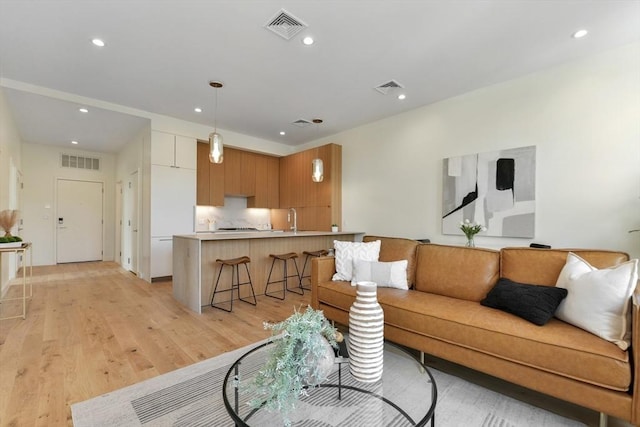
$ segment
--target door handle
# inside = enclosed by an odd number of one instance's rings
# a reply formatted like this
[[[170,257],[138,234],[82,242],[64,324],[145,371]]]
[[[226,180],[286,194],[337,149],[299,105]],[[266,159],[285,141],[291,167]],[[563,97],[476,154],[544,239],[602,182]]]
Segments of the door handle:
[[[59,226],[58,229],[65,229],[68,227],[64,226]]]

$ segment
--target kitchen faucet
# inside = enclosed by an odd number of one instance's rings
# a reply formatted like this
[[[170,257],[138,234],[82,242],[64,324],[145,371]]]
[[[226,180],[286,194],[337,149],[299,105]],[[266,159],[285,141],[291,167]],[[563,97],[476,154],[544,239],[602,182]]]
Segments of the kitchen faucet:
[[[293,224],[290,228],[295,234],[297,231],[297,213],[295,208],[289,208],[287,219],[288,222],[291,223],[291,212],[293,212]]]

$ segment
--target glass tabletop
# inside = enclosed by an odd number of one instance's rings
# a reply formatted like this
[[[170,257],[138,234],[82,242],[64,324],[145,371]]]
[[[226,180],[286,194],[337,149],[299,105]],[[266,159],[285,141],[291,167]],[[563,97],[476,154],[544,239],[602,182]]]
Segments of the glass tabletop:
[[[381,380],[374,383],[363,383],[352,377],[349,371],[348,358],[337,357],[333,371],[324,383],[317,387],[307,389],[308,395],[300,397],[295,409],[288,417],[292,425],[353,426],[424,426],[430,419],[432,426],[437,397],[436,383],[427,367],[423,365],[409,352],[393,343],[385,342],[383,375]],[[276,426],[285,424],[285,420],[281,414],[262,408],[254,408],[249,403],[253,397],[249,386],[262,367],[274,345],[272,341],[256,347],[243,355],[232,365],[225,378],[223,386],[223,397],[226,409],[238,426]]]

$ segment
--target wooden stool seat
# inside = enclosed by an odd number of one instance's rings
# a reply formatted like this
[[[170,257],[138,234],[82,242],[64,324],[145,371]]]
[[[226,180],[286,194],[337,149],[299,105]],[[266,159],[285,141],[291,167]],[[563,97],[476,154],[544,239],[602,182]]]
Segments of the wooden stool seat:
[[[297,253],[291,252],[290,253],[282,254],[270,254],[269,257],[280,260],[285,260],[294,259],[298,257]]]
[[[233,308],[233,291],[236,290],[238,300],[251,304],[255,306],[257,302],[248,267],[251,260],[247,255],[230,259],[216,259],[216,264],[220,264],[220,269],[216,281],[210,304],[212,308],[217,308],[229,312],[231,312]],[[231,288],[218,290],[219,283],[223,270],[225,266],[231,267]],[[231,297],[229,301],[230,305],[228,309],[219,305],[219,303],[214,304],[215,295],[226,292],[231,292]],[[253,301],[243,299],[240,295],[240,285],[248,285],[250,288]],[[245,265],[247,280],[243,282],[240,282],[239,269],[239,265]]]
[[[241,257],[230,259],[216,259],[216,263],[220,263],[224,265],[234,266],[236,265],[248,263],[252,260],[247,256],[243,256]]]
[[[306,255],[315,257],[319,257],[328,255],[328,251],[323,249],[324,250],[312,251],[303,251],[303,254]]]
[[[310,251],[303,251],[304,256],[305,254],[305,259],[302,270],[300,278],[300,286],[304,289],[309,290],[311,289],[311,285],[309,282],[309,286],[305,287],[303,283],[304,279],[311,277],[311,272],[305,275],[306,267],[308,262],[310,258],[314,257],[318,257],[327,256],[329,252],[323,249],[322,250]]]
[[[284,300],[286,296],[286,291],[288,291],[303,295],[304,291],[301,283],[300,274],[297,264],[298,255],[294,252],[282,254],[270,254],[269,257],[273,259],[265,288],[265,295],[282,300]],[[276,261],[282,261],[282,280],[271,280],[273,269]],[[282,283],[282,297],[271,294],[268,293],[269,285],[278,283]],[[289,278],[294,278],[297,280],[298,284],[297,288],[292,289],[288,287],[288,282]],[[288,263],[292,260],[295,267],[295,274],[289,274]]]

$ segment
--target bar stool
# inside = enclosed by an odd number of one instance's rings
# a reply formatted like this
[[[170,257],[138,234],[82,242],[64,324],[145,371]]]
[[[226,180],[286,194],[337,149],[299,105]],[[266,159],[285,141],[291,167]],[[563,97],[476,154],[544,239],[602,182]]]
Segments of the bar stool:
[[[286,295],[286,290],[303,296],[304,292],[300,279],[300,275],[297,264],[298,255],[292,251],[291,253],[281,254],[272,254],[268,255],[273,259],[267,282],[265,288],[265,295],[282,300],[284,300]],[[283,261],[283,275],[281,280],[277,280],[271,281],[271,277],[276,261]],[[269,284],[283,283],[282,290],[282,298],[268,293]],[[288,286],[288,279],[294,277],[296,278],[298,282],[298,289],[290,289]],[[293,260],[296,272],[295,274],[289,274],[288,263],[289,260]]]
[[[300,279],[302,288],[310,291],[311,287],[309,282],[309,287],[304,287],[303,282],[305,278],[311,278],[311,271],[305,275],[306,267],[308,262],[310,258],[315,257],[320,257],[328,255],[328,251],[323,249],[324,250],[312,251],[303,251],[303,255],[305,255],[305,259],[302,270]]]
[[[229,312],[231,312],[233,308],[233,293],[234,289],[237,290],[237,294],[238,300],[254,305],[257,305],[256,298],[249,271],[248,264],[251,260],[248,256],[242,256],[242,257],[231,259],[216,259],[216,263],[220,263],[220,268],[215,285],[213,294],[211,300],[211,307],[220,309]],[[231,266],[231,288],[228,289],[218,290],[219,281],[222,273],[225,266]],[[230,307],[229,309],[216,305],[214,305],[214,299],[217,293],[231,292]],[[240,285],[249,285],[254,302],[241,298],[240,293]],[[239,265],[243,264],[245,268],[247,276],[247,281],[243,282],[240,282],[239,275]],[[235,282],[234,279],[234,273],[235,275]]]

